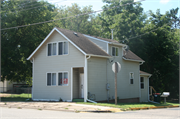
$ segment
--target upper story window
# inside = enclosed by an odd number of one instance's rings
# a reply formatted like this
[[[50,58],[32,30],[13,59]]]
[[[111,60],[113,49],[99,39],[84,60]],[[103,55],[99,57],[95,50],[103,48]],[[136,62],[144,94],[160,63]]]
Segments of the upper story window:
[[[59,42],[58,45],[58,54],[61,55],[68,54],[68,42]]]
[[[58,43],[49,43],[48,46],[48,56],[56,55],[56,51],[58,50],[56,50],[57,44]]]
[[[132,72],[130,72],[130,84],[134,84],[134,73]]]
[[[112,47],[112,56],[118,56],[118,47]]]
[[[48,52],[48,56],[58,55],[56,54],[60,55],[63,55],[68,54],[68,42],[59,42],[57,43],[48,43],[48,48],[47,46]]]
[[[142,77],[140,78],[141,84],[141,89],[144,89],[144,77]]]

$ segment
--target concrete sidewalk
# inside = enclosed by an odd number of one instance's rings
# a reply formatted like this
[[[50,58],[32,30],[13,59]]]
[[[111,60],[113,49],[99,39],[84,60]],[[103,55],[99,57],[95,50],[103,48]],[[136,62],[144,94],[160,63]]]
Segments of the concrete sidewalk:
[[[0,102],[0,107],[19,108],[18,109],[28,108],[29,109],[46,110],[50,110],[63,111],[80,112],[93,112],[97,111],[102,112],[118,112],[122,111],[118,108],[107,107],[101,106],[87,105],[81,104],[77,104],[73,102]]]

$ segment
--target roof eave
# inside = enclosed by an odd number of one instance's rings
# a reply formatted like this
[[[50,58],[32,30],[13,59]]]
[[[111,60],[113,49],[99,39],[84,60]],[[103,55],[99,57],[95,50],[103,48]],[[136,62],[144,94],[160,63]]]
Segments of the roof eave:
[[[131,61],[144,63],[146,61],[142,60],[138,60],[128,59],[123,56],[123,59],[127,61]]]
[[[56,29],[56,27],[54,27],[52,31],[51,29],[51,31],[46,37],[40,44],[33,52],[27,59],[28,60],[30,60],[32,57],[37,51],[44,43],[50,36]]]
[[[118,46],[122,46],[123,47],[128,45],[118,43],[110,42],[108,43],[114,45]]]
[[[112,58],[112,56],[108,56],[98,55],[90,54],[85,55],[87,56],[91,56],[104,58]]]

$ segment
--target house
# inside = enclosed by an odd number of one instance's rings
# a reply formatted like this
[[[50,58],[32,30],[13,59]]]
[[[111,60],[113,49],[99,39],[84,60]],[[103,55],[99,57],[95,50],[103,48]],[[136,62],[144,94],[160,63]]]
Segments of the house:
[[[24,83],[26,82],[16,82],[5,80],[4,81],[0,81],[0,93],[5,92],[12,93],[16,93],[16,87],[25,86],[26,86],[28,85]]]
[[[89,99],[97,101],[102,101],[113,100],[115,95],[114,85],[114,73],[112,70],[112,64],[115,62],[119,62],[121,65],[121,71],[117,75],[118,78],[117,83],[117,94],[120,102],[139,102],[148,101],[149,89],[149,77],[152,75],[145,72],[140,71],[140,65],[142,65],[144,61],[130,50],[126,50],[126,45],[118,42],[114,40],[91,36],[55,27],[40,44],[27,59],[32,62],[33,75],[32,99],[35,100],[49,101],[50,100],[57,101],[61,99],[65,101],[71,101],[77,98],[83,98],[85,103]]]

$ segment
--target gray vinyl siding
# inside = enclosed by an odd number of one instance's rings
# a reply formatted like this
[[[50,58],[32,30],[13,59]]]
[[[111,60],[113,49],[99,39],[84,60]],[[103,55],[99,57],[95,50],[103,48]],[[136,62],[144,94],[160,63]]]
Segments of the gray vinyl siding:
[[[88,92],[92,93],[90,94],[95,94],[96,100],[97,101],[105,100],[107,99],[106,90],[106,63],[107,59],[103,58],[90,57],[92,58],[88,59]]]
[[[107,52],[107,43],[105,42],[99,41],[95,39],[87,37],[89,40],[90,40],[102,49],[106,52]]]
[[[148,100],[148,87],[149,89],[148,82],[148,77],[144,76],[140,76],[143,77],[144,77],[144,89],[141,89],[141,100],[139,101],[143,102],[147,102]]]
[[[59,100],[60,98],[64,100],[71,100],[71,68],[74,67],[84,67],[84,60],[85,62],[84,56],[80,51],[69,42],[69,54],[67,55],[61,55],[51,56],[47,56],[47,43],[51,42],[64,41],[68,41],[58,33],[55,31],[48,39],[44,44],[38,51],[35,55],[34,58],[34,70],[33,89],[33,99],[44,99],[55,100]],[[47,86],[47,73],[57,73],[56,76],[57,77],[58,76],[58,72],[68,72],[68,86]]]
[[[121,65],[121,70],[117,75],[117,94],[120,100],[121,99],[136,98],[140,97],[140,93],[139,66],[139,62],[127,61],[123,60],[122,57],[122,47],[118,46],[114,46],[117,47],[118,47],[119,53],[118,51],[118,56],[115,56],[109,59],[101,58],[97,58],[91,57],[88,61],[88,92],[92,93],[90,94],[95,94],[96,98],[96,101],[102,101],[107,100],[108,92],[106,89],[106,84],[109,83],[110,85],[109,96],[112,100],[115,95],[115,86],[114,79],[115,75],[113,71],[112,70],[112,66],[114,62],[119,62]],[[134,83],[132,84],[130,84],[130,80],[129,73],[132,72],[134,73]],[[111,56],[112,46],[112,45],[109,45],[109,53]]]

